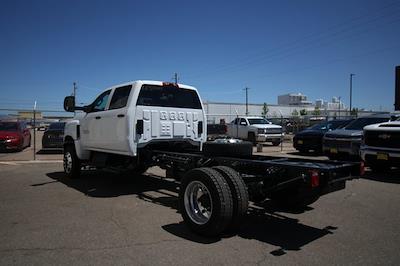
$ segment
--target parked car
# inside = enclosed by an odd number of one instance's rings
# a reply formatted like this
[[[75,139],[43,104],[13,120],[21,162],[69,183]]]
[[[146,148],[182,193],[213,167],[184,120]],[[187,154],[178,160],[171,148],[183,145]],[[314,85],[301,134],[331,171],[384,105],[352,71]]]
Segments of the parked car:
[[[42,139],[42,148],[45,149],[63,149],[63,140],[64,134],[65,122],[54,122],[56,123],[51,123],[49,127],[44,133]]]
[[[272,124],[271,122],[266,119],[262,117],[238,117],[229,124],[227,126],[227,132],[228,136],[236,138],[243,139],[247,140],[255,144],[259,142],[272,142],[273,145],[276,146],[280,144],[283,138],[284,134],[281,126]]]
[[[327,155],[331,159],[360,159],[359,153],[362,140],[363,132],[363,128],[368,125],[380,123],[389,121],[391,117],[389,114],[381,114],[365,117],[361,117],[356,119],[343,128],[331,131],[326,133],[323,139],[323,153]]]
[[[293,145],[295,149],[303,153],[309,152],[311,150],[318,153],[322,153],[322,140],[325,133],[345,126],[354,120],[334,120],[330,121],[326,121],[312,126],[296,134],[293,139]]]
[[[31,135],[26,123],[22,121],[0,121],[0,150],[15,150],[20,151],[27,147],[31,146]]]
[[[373,171],[383,171],[388,169],[393,166],[400,167],[400,120],[390,122],[371,125],[364,127],[364,135],[363,144],[361,145],[360,152],[361,157],[367,166],[371,167]]]

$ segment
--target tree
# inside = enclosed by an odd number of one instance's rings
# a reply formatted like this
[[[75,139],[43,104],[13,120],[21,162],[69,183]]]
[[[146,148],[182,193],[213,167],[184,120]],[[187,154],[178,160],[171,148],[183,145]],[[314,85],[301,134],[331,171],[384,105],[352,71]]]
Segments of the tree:
[[[298,116],[299,114],[299,113],[295,108],[292,112],[292,116]]]
[[[267,103],[264,102],[262,109],[262,111],[261,115],[265,118],[267,115],[269,111],[269,109]]]
[[[357,118],[359,110],[358,108],[353,108],[350,113],[351,116],[356,116]]]
[[[313,115],[318,116],[322,113],[321,112],[319,108],[320,107],[315,107],[314,112],[313,110]]]
[[[302,116],[307,115],[307,110],[305,109],[301,109],[300,112],[301,117]]]

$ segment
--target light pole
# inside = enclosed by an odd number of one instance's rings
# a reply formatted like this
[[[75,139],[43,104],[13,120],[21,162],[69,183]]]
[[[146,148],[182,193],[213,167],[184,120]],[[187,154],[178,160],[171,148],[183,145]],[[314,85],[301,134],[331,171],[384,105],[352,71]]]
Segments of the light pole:
[[[248,92],[249,88],[245,87],[247,88],[244,89],[246,93],[246,115],[247,117],[249,113],[248,110]]]
[[[350,110],[350,114],[351,116],[352,106],[352,84],[353,76],[355,76],[355,74],[350,74],[350,107],[349,105]]]
[[[338,115],[340,120],[340,115],[341,109],[340,111],[341,107],[341,96],[338,97],[339,101],[339,104],[338,109],[339,107],[338,111]]]

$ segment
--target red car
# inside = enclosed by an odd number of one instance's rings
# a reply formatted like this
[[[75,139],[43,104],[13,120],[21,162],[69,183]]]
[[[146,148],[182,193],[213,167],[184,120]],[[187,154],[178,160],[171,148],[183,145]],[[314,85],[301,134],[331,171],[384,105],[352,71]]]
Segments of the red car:
[[[25,122],[19,121],[14,122],[10,121],[0,121],[0,150],[16,150],[20,151],[27,147],[31,146],[31,135],[29,130],[27,127]]]

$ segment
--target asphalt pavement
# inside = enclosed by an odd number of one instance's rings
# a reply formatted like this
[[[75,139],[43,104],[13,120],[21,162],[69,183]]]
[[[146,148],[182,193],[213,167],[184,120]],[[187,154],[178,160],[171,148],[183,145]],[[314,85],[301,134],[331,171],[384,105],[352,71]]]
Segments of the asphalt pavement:
[[[80,179],[70,180],[63,175],[61,163],[2,161],[0,168],[0,265],[344,265],[400,265],[400,227],[400,169],[379,176],[368,172],[366,177],[348,182],[346,189],[325,196],[301,213],[289,213],[278,209],[269,201],[260,206],[251,205],[245,221],[236,235],[228,235],[221,238],[203,238],[191,233],[183,223],[178,210],[177,201],[178,184],[171,180],[163,179],[163,171],[155,167],[142,176],[132,176],[101,171],[86,171]]]

